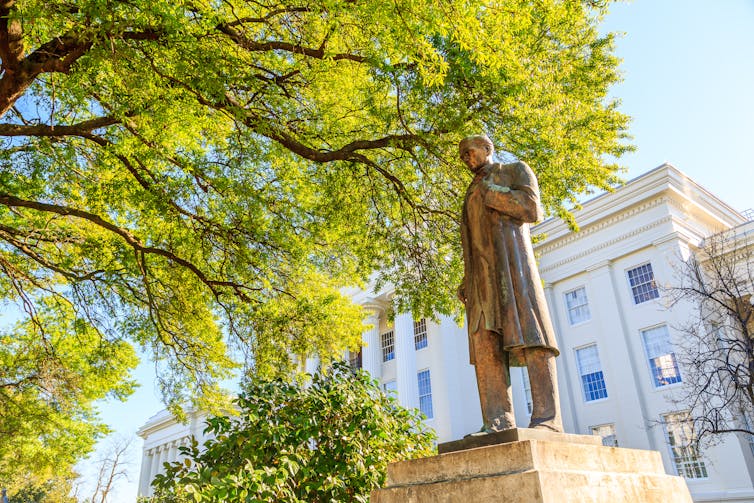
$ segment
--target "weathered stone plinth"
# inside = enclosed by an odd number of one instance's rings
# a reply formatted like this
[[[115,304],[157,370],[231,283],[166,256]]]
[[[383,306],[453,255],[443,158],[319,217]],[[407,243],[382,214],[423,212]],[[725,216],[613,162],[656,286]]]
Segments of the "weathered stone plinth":
[[[485,442],[484,437],[474,437],[453,443],[441,444],[442,454],[434,457],[394,463],[389,466],[387,486],[372,493],[371,503],[478,503],[491,502],[516,503],[560,503],[567,502],[590,503],[691,503],[692,499],[682,477],[666,475],[658,452],[632,449],[604,447],[593,443],[597,437],[558,434],[536,430],[517,429],[504,432],[514,440],[508,442],[463,450],[447,449],[448,445],[458,448],[458,442]]]

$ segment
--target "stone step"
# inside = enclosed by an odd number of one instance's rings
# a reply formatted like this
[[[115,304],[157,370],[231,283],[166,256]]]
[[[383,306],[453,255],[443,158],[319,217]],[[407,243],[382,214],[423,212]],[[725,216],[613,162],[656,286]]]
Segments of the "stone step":
[[[533,471],[543,471],[592,472],[620,474],[666,475],[659,452],[633,449],[605,447],[601,445],[594,445],[536,440],[527,440],[441,454],[428,458],[392,463],[388,468],[387,486],[389,487],[477,477],[487,477]]]
[[[545,470],[530,470],[522,472],[480,477],[462,478],[425,484],[418,484],[389,487],[372,493],[370,503],[571,503],[693,503],[683,478],[661,474],[635,473],[617,473]]]
[[[584,435],[554,432],[543,429],[529,428],[512,428],[506,430],[482,435],[474,434],[458,440],[442,443],[438,445],[438,453],[443,454],[449,452],[505,443],[528,440],[542,440],[583,444],[594,445],[602,445],[601,437],[594,435]]]

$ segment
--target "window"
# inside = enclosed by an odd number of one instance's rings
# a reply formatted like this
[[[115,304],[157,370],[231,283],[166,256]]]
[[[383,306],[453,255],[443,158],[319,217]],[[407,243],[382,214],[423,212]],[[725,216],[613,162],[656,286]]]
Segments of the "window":
[[[585,288],[582,287],[566,293],[565,296],[569,319],[571,325],[587,321],[591,319]]]
[[[602,438],[602,442],[604,446],[613,447],[618,447],[618,443],[614,424],[603,424],[605,425],[593,426],[591,428],[591,434]]]
[[[655,387],[659,387],[680,382],[682,381],[679,369],[671,342],[667,326],[663,325],[658,327],[653,328],[642,331],[642,337],[652,376]]]
[[[596,344],[595,344],[576,350],[576,357],[581,380],[584,398],[586,402],[605,398],[608,396],[607,390]]]
[[[678,475],[691,479],[698,478],[707,478],[707,472],[706,467],[700,456],[695,441],[695,435],[693,429],[693,424],[689,418],[688,413],[684,412],[680,413],[674,413],[663,416],[668,443],[670,450],[672,459],[677,471]]]
[[[423,317],[420,321],[414,321],[414,337],[415,349],[418,350],[427,347],[428,343],[427,336],[427,332],[426,321]]]
[[[395,359],[395,348],[394,333],[392,330],[381,334],[381,342],[382,350],[383,362],[386,362]]]
[[[629,281],[635,304],[639,304],[659,297],[659,293],[655,281],[651,264],[647,263],[627,271]]]
[[[382,387],[385,394],[389,396],[397,396],[397,384],[396,380],[393,380],[383,383]]]
[[[533,404],[531,390],[531,385],[528,373],[528,368],[521,367],[521,371],[522,375],[522,381],[526,400],[527,414],[531,415],[533,408]]]
[[[349,363],[350,367],[354,369],[362,369],[362,349],[360,348],[357,352],[349,351],[348,355]]]
[[[422,413],[428,418],[433,418],[432,393],[431,389],[430,370],[426,369],[417,373],[419,397],[419,407]]]

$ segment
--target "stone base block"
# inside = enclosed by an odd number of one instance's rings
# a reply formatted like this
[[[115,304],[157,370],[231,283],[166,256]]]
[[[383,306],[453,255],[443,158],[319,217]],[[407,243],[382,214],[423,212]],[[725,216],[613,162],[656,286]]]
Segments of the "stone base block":
[[[454,451],[429,458],[394,463],[389,466],[386,488],[372,492],[371,503],[477,503],[492,502],[517,503],[559,503],[568,502],[591,503],[691,503],[692,500],[683,478],[665,474],[659,452],[606,447],[589,443],[568,443],[567,435],[547,433],[561,438],[515,440],[507,443]],[[527,437],[524,433],[516,438]]]
[[[438,453],[440,454],[486,446],[528,440],[539,440],[555,442],[563,442],[594,445],[602,445],[601,437],[594,435],[583,435],[562,433],[558,433],[543,429],[519,428],[513,428],[502,431],[481,435],[471,435],[459,440],[443,443],[438,445]]]

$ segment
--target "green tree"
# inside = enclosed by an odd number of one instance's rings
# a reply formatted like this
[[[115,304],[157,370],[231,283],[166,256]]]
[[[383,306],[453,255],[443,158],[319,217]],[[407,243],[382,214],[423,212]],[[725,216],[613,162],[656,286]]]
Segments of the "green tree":
[[[22,332],[40,346],[55,319],[80,319],[104,346],[129,343],[140,347],[155,361],[164,398],[174,405],[199,395],[216,404],[217,382],[239,363],[251,363],[260,374],[290,373],[298,356],[318,353],[323,360],[359,343],[362,313],[340,294],[341,286],[363,282],[372,275],[395,284],[397,310],[449,313],[458,310],[452,294],[462,271],[456,218],[468,175],[457,160],[456,144],[463,135],[485,130],[508,155],[523,158],[537,171],[547,212],[567,218],[566,206],[585,191],[615,184],[618,165],[605,160],[624,153],[627,119],[606,96],[610,85],[618,80],[612,35],[600,35],[596,28],[608,2],[577,0],[500,1],[270,0],[209,2],[205,0],[7,0],[0,3],[0,297],[22,307],[33,329]],[[66,374],[65,361],[51,360]],[[14,383],[11,371],[1,384]]]
[[[57,476],[46,480],[40,481],[34,477],[29,478],[25,478],[16,482],[15,489],[7,493],[10,502],[15,503],[77,503],[77,499],[73,496],[75,475],[74,473],[70,473],[64,476]]]
[[[187,458],[169,465],[164,475],[158,475],[155,481],[156,502],[256,502],[279,501],[309,503],[337,501],[342,502],[368,501],[370,492],[384,484],[388,462],[430,455],[433,451],[434,433],[423,425],[418,410],[403,409],[393,397],[385,395],[365,371],[352,371],[346,364],[336,363],[328,373],[315,375],[310,382],[257,379],[248,384],[237,400],[238,416],[218,416],[208,419],[206,431],[210,438],[201,446],[196,443],[182,449]]]
[[[71,306],[49,306],[50,299],[41,303],[35,315],[36,323],[29,320],[20,323],[7,332],[0,332],[0,459],[0,479],[15,501],[32,501],[34,496],[42,501],[66,501],[67,490],[53,492],[51,488],[70,487],[73,465],[91,450],[95,441],[108,430],[97,419],[94,402],[107,397],[122,398],[133,392],[134,383],[129,377],[130,368],[137,362],[133,347],[124,340],[103,340],[93,327],[74,315]]]

